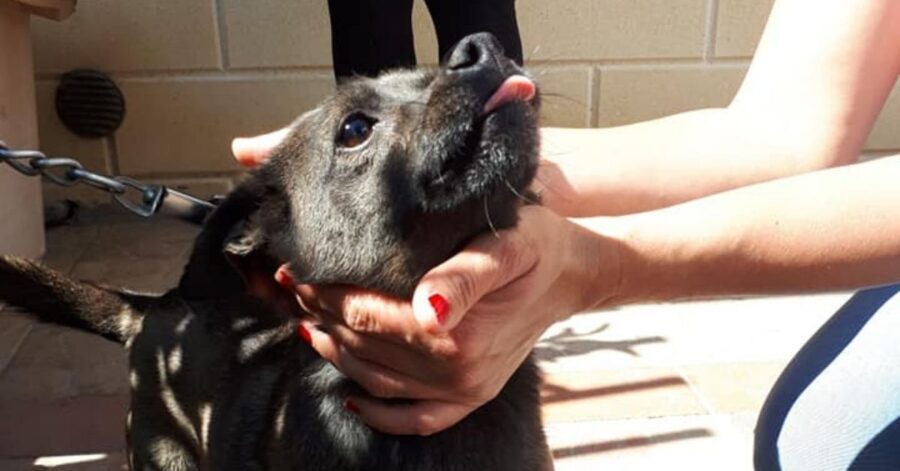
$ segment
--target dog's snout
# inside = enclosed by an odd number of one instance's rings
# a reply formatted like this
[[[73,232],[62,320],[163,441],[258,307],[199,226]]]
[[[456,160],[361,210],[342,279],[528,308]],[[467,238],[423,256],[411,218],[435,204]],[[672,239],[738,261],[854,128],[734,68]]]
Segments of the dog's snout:
[[[463,38],[451,51],[448,56],[445,67],[448,74],[457,74],[468,75],[477,74],[487,69],[500,69],[500,61],[504,56],[504,51],[498,40],[491,33],[477,33]]]

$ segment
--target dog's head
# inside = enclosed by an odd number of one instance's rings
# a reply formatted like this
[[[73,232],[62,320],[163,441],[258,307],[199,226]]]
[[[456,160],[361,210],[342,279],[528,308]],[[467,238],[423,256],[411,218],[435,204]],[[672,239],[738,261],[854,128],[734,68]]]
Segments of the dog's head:
[[[409,296],[417,280],[429,269],[450,256],[476,234],[515,225],[516,214],[536,170],[538,158],[537,113],[538,99],[533,81],[504,54],[494,36],[484,33],[466,37],[454,48],[437,71],[405,70],[388,72],[374,79],[360,78],[345,83],[319,107],[301,116],[292,126],[291,133],[253,177],[265,189],[260,206],[242,245],[264,248],[277,261],[289,262],[295,280],[302,282],[353,284]]]

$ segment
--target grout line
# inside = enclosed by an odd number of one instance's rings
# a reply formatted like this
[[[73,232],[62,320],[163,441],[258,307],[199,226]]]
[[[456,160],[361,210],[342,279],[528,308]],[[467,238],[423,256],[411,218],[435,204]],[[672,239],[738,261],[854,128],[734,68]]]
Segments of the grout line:
[[[884,150],[880,149],[874,150],[865,150],[861,152],[858,158],[860,162],[863,162],[881,158],[895,156],[900,155],[900,149],[896,149],[892,150],[888,149]]]
[[[712,66],[717,65],[739,65],[747,67],[751,64],[751,57],[716,57],[711,59],[708,65]]]
[[[227,70],[209,69],[153,70],[111,71],[109,73],[114,79],[129,82],[175,80],[231,80],[289,78],[317,76],[332,79],[333,73],[330,64],[315,65],[272,66],[247,68],[231,68]],[[708,61],[701,57],[695,58],[635,59],[612,59],[552,60],[530,61],[526,64],[529,69],[535,70],[544,67],[601,67],[613,69],[618,68],[664,68],[682,68],[691,66],[749,64],[751,58],[712,58]],[[36,81],[56,81],[62,74],[58,72],[42,72],[35,74]]]
[[[4,364],[0,364],[0,380],[1,380],[13,362],[20,349],[32,332],[34,325],[39,321],[35,320],[29,324],[24,333],[14,345],[9,354],[9,361]]]
[[[601,98],[602,71],[596,67],[592,67],[590,77],[590,92],[589,96],[590,102],[590,120],[588,124],[589,127],[595,128],[599,126],[599,122]]]
[[[713,61],[716,53],[715,48],[717,29],[718,14],[719,0],[708,0],[707,7],[706,30],[705,28],[704,44],[703,61],[709,63]]]
[[[593,107],[594,109],[593,96],[595,70],[593,67],[588,69],[587,73],[586,94],[586,104],[585,102],[586,113],[583,124],[586,127],[592,127],[591,125],[593,118]]]
[[[224,79],[267,78],[283,76],[295,76],[302,73],[308,74],[310,73],[326,75],[333,80],[333,73],[330,65],[304,65],[299,66],[275,66],[244,68],[232,68],[225,70],[210,68],[159,70],[131,70],[119,71],[111,70],[106,72],[116,80],[126,80],[124,81],[159,79]],[[40,81],[56,81],[63,74],[58,72],[40,72],[35,74],[35,80]]]
[[[149,180],[154,179],[164,179],[168,180],[175,179],[217,179],[226,178],[231,179],[240,177],[246,174],[246,171],[237,170],[235,171],[214,171],[160,172],[132,173],[128,175],[132,177]]]
[[[106,167],[106,169],[111,175],[116,176],[120,174],[119,158],[118,156],[115,132],[103,140],[105,148],[104,158]]]
[[[706,415],[713,415],[717,413],[715,409],[706,397],[692,381],[686,373],[681,365],[673,365],[673,367],[676,372],[685,382],[690,390],[706,412]]]
[[[212,6],[216,19],[215,24],[216,38],[219,54],[220,69],[224,70],[228,70],[230,66],[228,44],[228,35],[227,24],[222,0],[212,0]]]

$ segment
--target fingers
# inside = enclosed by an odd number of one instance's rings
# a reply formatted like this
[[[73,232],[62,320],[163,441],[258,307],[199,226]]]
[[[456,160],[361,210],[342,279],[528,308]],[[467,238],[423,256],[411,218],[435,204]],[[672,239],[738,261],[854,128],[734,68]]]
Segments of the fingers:
[[[438,396],[437,392],[431,387],[414,378],[405,375],[393,369],[361,358],[351,352],[343,342],[337,340],[329,333],[321,331],[308,322],[302,321],[298,327],[299,333],[303,339],[325,359],[334,365],[343,373],[352,379],[370,394],[380,398],[393,398],[400,397],[413,399]],[[405,358],[402,354],[396,358]]]
[[[234,138],[231,145],[233,155],[240,164],[244,166],[251,167],[255,166],[266,160],[273,149],[285,138],[289,131],[289,128],[285,128],[269,133],[252,137]]]
[[[341,286],[329,286],[295,285],[297,298],[305,311],[311,314],[320,321],[338,342],[345,345],[358,356],[381,364],[394,366],[402,371],[419,373],[416,377],[433,380],[439,376],[438,372],[428,365],[428,357],[434,362],[434,357],[446,360],[460,352],[457,343],[450,335],[433,335],[423,331],[414,317],[409,302],[357,288]]]
[[[359,397],[348,398],[348,408],[355,413],[365,422],[372,427],[386,433],[394,435],[413,435],[428,436],[446,429],[462,420],[477,408],[471,405],[439,401],[419,401],[409,405],[405,404],[401,405],[389,404],[375,399]]]
[[[480,236],[458,254],[427,273],[420,282],[414,294],[412,305],[416,321],[428,332],[447,332],[453,329],[474,304],[485,295],[502,287],[527,273],[538,262],[536,252],[518,230],[499,231],[499,235],[489,234]]]
[[[425,339],[407,301],[365,290],[346,286],[326,286],[296,285],[295,289],[302,306],[309,312],[336,317],[345,325],[359,333],[376,335],[391,340],[413,344]]]

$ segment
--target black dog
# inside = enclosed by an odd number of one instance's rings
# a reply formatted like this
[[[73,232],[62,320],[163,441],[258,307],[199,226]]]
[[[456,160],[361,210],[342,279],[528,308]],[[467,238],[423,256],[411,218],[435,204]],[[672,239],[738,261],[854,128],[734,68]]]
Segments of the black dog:
[[[298,282],[354,284],[409,298],[420,276],[487,229],[511,227],[537,166],[537,98],[518,92],[524,73],[504,56],[494,37],[481,33],[462,40],[438,71],[399,71],[348,83],[318,108],[300,117],[270,160],[231,193],[206,222],[178,287],[160,297],[131,294],[71,280],[29,262],[0,256],[0,298],[31,311],[43,320],[86,329],[125,344],[130,351],[132,398],[128,423],[129,457],[133,469],[186,470],[214,469],[341,470],[541,470],[553,468],[540,421],[538,371],[530,358],[520,367],[497,397],[448,430],[429,436],[390,436],[370,429],[342,405],[348,393],[362,391],[296,337],[296,318],[249,293],[248,284],[271,279],[276,265],[286,261]]]

